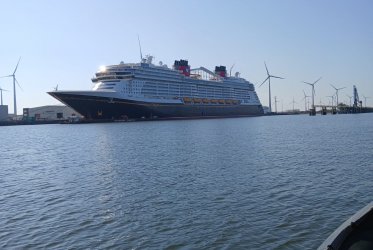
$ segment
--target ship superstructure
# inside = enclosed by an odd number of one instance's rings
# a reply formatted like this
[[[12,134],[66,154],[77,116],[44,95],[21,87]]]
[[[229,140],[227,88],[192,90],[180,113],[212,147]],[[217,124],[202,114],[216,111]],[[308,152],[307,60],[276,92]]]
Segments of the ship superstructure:
[[[157,66],[152,63],[153,57],[148,56],[140,63],[121,63],[100,68],[91,81],[95,84],[92,91],[54,91],[48,93],[77,111],[88,119],[113,119],[136,118],[147,118],[158,117],[162,118],[191,117],[213,117],[263,115],[263,109],[252,83],[240,77],[238,72],[233,76],[227,76],[226,66],[217,66],[213,72],[203,67],[191,69],[187,60],[176,60],[172,69],[161,63]]]

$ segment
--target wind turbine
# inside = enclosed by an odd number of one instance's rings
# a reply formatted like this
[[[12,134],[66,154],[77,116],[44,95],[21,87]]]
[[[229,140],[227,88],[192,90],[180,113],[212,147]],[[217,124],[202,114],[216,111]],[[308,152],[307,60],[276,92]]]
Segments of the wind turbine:
[[[350,100],[350,108],[352,105],[352,100],[353,96],[346,95]]]
[[[274,97],[275,101],[275,111],[277,114],[277,103],[280,101],[277,100],[277,96]]]
[[[294,97],[293,98],[292,102],[289,103],[292,104],[293,104],[293,114],[295,111],[294,104],[298,102],[295,102]]]
[[[307,96],[304,90],[303,89],[304,96],[302,100],[305,100],[305,111],[307,111],[307,98],[311,96]]]
[[[3,106],[3,91],[9,91],[4,89],[3,90],[0,86],[1,100],[1,106]]]
[[[333,106],[334,102],[334,95],[330,96],[326,96],[332,99],[331,100],[332,102],[331,101],[331,106]]]
[[[339,103],[338,102],[338,94],[339,90],[341,90],[347,87],[337,88],[331,84],[330,84],[336,91],[336,106],[337,108]]]
[[[13,85],[14,101],[14,114],[16,117],[17,113],[16,98],[16,87],[15,83],[17,82],[18,86],[21,88],[15,76],[15,74],[17,70],[19,63],[21,59],[21,56],[18,61],[14,71],[13,74],[5,76],[2,77],[13,77]]]
[[[365,100],[365,107],[367,107],[366,103],[366,99],[370,98],[371,97],[367,97],[363,95],[363,97]]]
[[[270,75],[267,67],[265,62],[264,62],[267,74],[267,77],[259,87],[262,86],[268,79],[269,87],[269,113],[273,112],[272,111],[271,106],[271,83],[270,79],[273,78],[275,78],[284,79],[284,78],[272,75]]]
[[[319,79],[312,83],[307,82],[303,81],[303,83],[310,85],[312,88],[312,109],[316,108],[314,106],[314,100],[315,92],[314,85],[322,78],[320,77]]]

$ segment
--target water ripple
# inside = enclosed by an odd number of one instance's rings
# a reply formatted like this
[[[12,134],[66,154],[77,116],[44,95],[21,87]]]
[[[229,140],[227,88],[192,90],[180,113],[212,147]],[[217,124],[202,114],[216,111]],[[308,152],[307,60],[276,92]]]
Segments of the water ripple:
[[[5,127],[0,129],[0,145],[3,150],[0,161],[0,249],[71,249],[268,249],[314,249],[340,224],[358,209],[371,201],[373,171],[372,114],[355,115],[345,115],[317,117],[291,116],[230,119],[100,124],[26,126]]]

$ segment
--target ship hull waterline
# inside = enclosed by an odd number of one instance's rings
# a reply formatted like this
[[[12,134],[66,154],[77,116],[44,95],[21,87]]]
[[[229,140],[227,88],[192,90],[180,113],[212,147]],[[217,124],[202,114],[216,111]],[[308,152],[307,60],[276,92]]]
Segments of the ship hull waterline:
[[[74,94],[70,94],[54,92],[49,92],[49,94],[63,103],[72,108],[83,116],[88,120],[113,120],[130,119],[153,118],[171,118],[198,118],[221,117],[259,116],[263,115],[263,110],[261,105],[218,105],[214,104],[208,105],[204,104],[162,103],[152,103],[135,101],[131,100],[105,97]]]

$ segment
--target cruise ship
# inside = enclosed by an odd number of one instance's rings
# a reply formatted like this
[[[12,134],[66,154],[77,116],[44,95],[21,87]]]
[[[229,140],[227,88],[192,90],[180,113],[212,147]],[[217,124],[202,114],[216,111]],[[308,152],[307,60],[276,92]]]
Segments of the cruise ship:
[[[242,78],[238,72],[232,76],[227,74],[226,66],[216,66],[213,72],[204,67],[192,69],[186,60],[176,60],[171,68],[161,62],[157,65],[152,63],[154,57],[148,56],[139,63],[127,63],[121,62],[117,65],[102,66],[92,79],[94,86],[92,90],[84,91],[68,91],[56,90],[48,93],[63,103],[77,111],[88,120],[112,120],[135,119],[176,118],[197,118],[220,117],[254,116],[263,115],[263,108],[257,95],[253,84]]]

